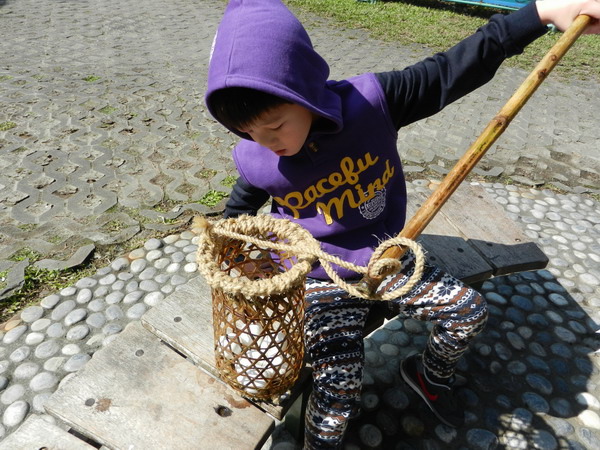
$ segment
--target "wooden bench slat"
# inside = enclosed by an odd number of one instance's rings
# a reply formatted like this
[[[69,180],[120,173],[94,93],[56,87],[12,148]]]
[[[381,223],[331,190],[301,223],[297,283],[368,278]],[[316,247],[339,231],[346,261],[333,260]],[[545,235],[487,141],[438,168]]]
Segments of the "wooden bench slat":
[[[27,419],[19,428],[0,442],[0,450],[33,449],[42,449],[81,450],[93,450],[95,448],[64,430],[48,422],[37,415],[31,415]]]
[[[131,322],[111,344],[98,351],[79,373],[56,391],[48,400],[45,406],[47,411],[65,422],[83,435],[111,448],[176,449],[189,449],[215,445],[222,449],[258,449],[268,438],[274,426],[274,421],[228,387],[204,372],[160,341],[138,322]]]
[[[143,326],[208,372],[218,378],[219,374],[216,368],[214,354],[214,341],[212,313],[212,298],[210,288],[202,277],[198,276],[192,279],[142,316],[141,321]],[[278,403],[255,402],[255,404],[279,420],[283,418],[297,394],[293,391],[290,396],[291,401],[285,401]],[[304,381],[311,371],[307,368],[302,371],[294,389],[301,389]]]
[[[463,236],[468,239],[469,243],[482,254],[493,268],[495,276],[521,271],[541,269],[547,267],[548,259],[541,249],[526,236],[521,228],[507,216],[502,206],[493,200],[481,185],[466,185],[459,188],[450,198],[440,212],[457,226]]]
[[[451,221],[445,215],[437,214],[428,225],[421,236],[417,240],[427,251],[428,260],[432,263],[466,283],[484,280],[491,277],[493,269],[479,253],[476,249],[471,246]],[[410,197],[407,207],[407,216],[411,218],[426,199],[426,195],[419,193],[413,193]]]

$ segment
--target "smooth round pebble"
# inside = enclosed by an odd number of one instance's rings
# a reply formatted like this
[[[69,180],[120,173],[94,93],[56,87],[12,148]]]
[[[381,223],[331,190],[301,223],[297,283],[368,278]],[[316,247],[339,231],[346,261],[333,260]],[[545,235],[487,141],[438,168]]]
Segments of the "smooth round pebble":
[[[34,354],[36,358],[43,359],[47,359],[51,357],[55,354],[60,351],[60,346],[58,342],[54,340],[47,340],[36,347]]]
[[[130,269],[132,273],[137,274],[142,272],[146,268],[148,263],[145,259],[137,259],[133,261],[132,261]]]
[[[98,281],[94,278],[88,277],[86,277],[79,280],[75,283],[75,286],[80,289],[90,288],[96,286]]]
[[[5,405],[9,405],[20,399],[25,395],[26,391],[25,387],[21,384],[13,384],[3,391],[0,397],[0,402]]]
[[[467,440],[469,444],[469,450],[491,450],[497,448],[498,444],[498,439],[496,435],[487,430],[475,428],[467,431]]]
[[[84,324],[82,324],[74,327],[68,330],[66,337],[69,340],[81,340],[83,339],[89,334],[90,330],[88,326]]]
[[[19,363],[25,360],[31,353],[31,348],[27,346],[21,346],[13,351],[10,355],[9,358],[12,362],[17,363]]]
[[[129,259],[122,257],[120,257],[113,261],[110,266],[114,271],[121,271],[129,267],[130,263]]]
[[[127,293],[123,299],[123,303],[125,304],[129,304],[134,303],[141,299],[144,295],[145,293],[139,290],[135,290],[131,292]]]
[[[96,312],[92,314],[86,319],[86,324],[94,328],[100,328],[105,324],[106,320],[106,318],[104,314],[100,312]]]
[[[118,292],[113,292],[109,294],[105,297],[105,302],[108,304],[114,304],[118,303],[124,298],[125,294],[121,292],[117,291]]]
[[[136,320],[143,316],[147,309],[145,305],[142,303],[137,303],[130,308],[128,309],[126,314],[129,319]]]
[[[89,302],[93,297],[93,293],[92,293],[91,289],[87,288],[80,290],[76,297],[76,302],[80,304],[85,304]]]
[[[90,355],[79,353],[71,356],[65,363],[63,367],[65,371],[70,372],[74,372],[80,369],[91,359]]]
[[[48,309],[52,309],[60,300],[60,296],[56,294],[52,294],[50,295],[45,297],[41,300],[40,304],[43,308]]]
[[[160,240],[156,238],[152,238],[147,241],[146,241],[144,245],[144,249],[150,251],[159,249],[163,247],[163,242]]]
[[[13,372],[13,379],[24,379],[22,380],[30,379],[39,372],[40,368],[39,364],[32,362],[24,362],[17,366]]]
[[[68,315],[64,318],[64,322],[65,326],[69,327],[83,320],[87,315],[87,310],[83,308],[79,308],[74,310],[67,314]]]
[[[2,340],[3,344],[7,344],[7,345],[11,344],[15,342],[27,331],[28,327],[27,325],[20,325],[14,328],[13,328],[7,332],[4,336]]]
[[[55,307],[51,314],[51,319],[54,321],[59,321],[61,320],[76,307],[75,301],[71,300],[66,300],[61,303]]]
[[[66,330],[62,323],[56,322],[58,323],[54,323],[47,328],[46,333],[50,338],[58,338],[63,336],[66,332]]]
[[[198,264],[194,262],[191,262],[184,265],[184,272],[189,273],[193,273],[197,272],[198,268]]]
[[[32,406],[34,410],[35,411],[41,414],[45,413],[46,412],[44,406],[49,398],[51,397],[52,393],[48,392],[46,392],[35,395],[32,400]]]
[[[30,327],[31,331],[37,332],[40,331],[44,330],[46,328],[52,323],[50,319],[46,318],[41,318],[31,323]]]
[[[29,403],[23,400],[18,400],[7,407],[3,415],[2,421],[3,425],[9,428],[15,427],[21,423],[25,418],[30,409]]]
[[[20,317],[23,322],[30,323],[35,321],[41,318],[45,311],[41,306],[30,306],[21,311]]]
[[[56,356],[58,357],[53,357],[48,359],[44,364],[43,369],[50,372],[55,372],[59,370],[62,366],[63,365],[66,358],[62,356]]]
[[[38,392],[54,388],[59,382],[58,378],[53,374],[49,372],[41,372],[34,376],[29,382],[29,386],[34,392]]]
[[[161,292],[151,292],[145,296],[143,302],[147,305],[151,307],[154,306],[164,299],[165,295]]]
[[[124,315],[123,311],[120,306],[116,305],[111,305],[106,309],[105,314],[106,317],[109,321],[121,319]]]
[[[76,344],[71,343],[64,346],[61,351],[64,355],[70,356],[80,352],[80,347]]]

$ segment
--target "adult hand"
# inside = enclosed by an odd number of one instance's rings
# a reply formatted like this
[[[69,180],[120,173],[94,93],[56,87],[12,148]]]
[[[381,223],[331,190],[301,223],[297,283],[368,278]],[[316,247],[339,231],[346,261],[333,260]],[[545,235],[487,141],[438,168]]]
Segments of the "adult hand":
[[[535,2],[541,20],[545,25],[552,24],[562,31],[566,30],[577,16],[583,14],[588,15],[593,19],[584,32],[586,34],[600,34],[600,0],[543,0]]]

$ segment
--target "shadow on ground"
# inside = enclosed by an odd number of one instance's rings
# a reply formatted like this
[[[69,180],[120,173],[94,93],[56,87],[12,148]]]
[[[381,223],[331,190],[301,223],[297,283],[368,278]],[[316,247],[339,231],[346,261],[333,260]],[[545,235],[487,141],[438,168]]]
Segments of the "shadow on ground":
[[[547,270],[500,277],[484,283],[480,290],[488,301],[490,313],[487,329],[477,338],[459,365],[459,372],[467,381],[459,392],[466,405],[466,426],[456,430],[440,424],[417,396],[404,383],[398,375],[399,362],[407,355],[423,349],[428,335],[427,327],[410,319],[392,321],[372,335],[368,350],[362,415],[350,424],[345,448],[410,449],[485,449],[500,448],[585,449],[594,448],[600,440],[600,434],[589,425],[597,426],[598,414],[588,408],[599,409],[598,400],[594,393],[598,390],[600,337],[596,325],[578,303]],[[388,342],[403,344],[397,357],[374,358],[373,352]]]

